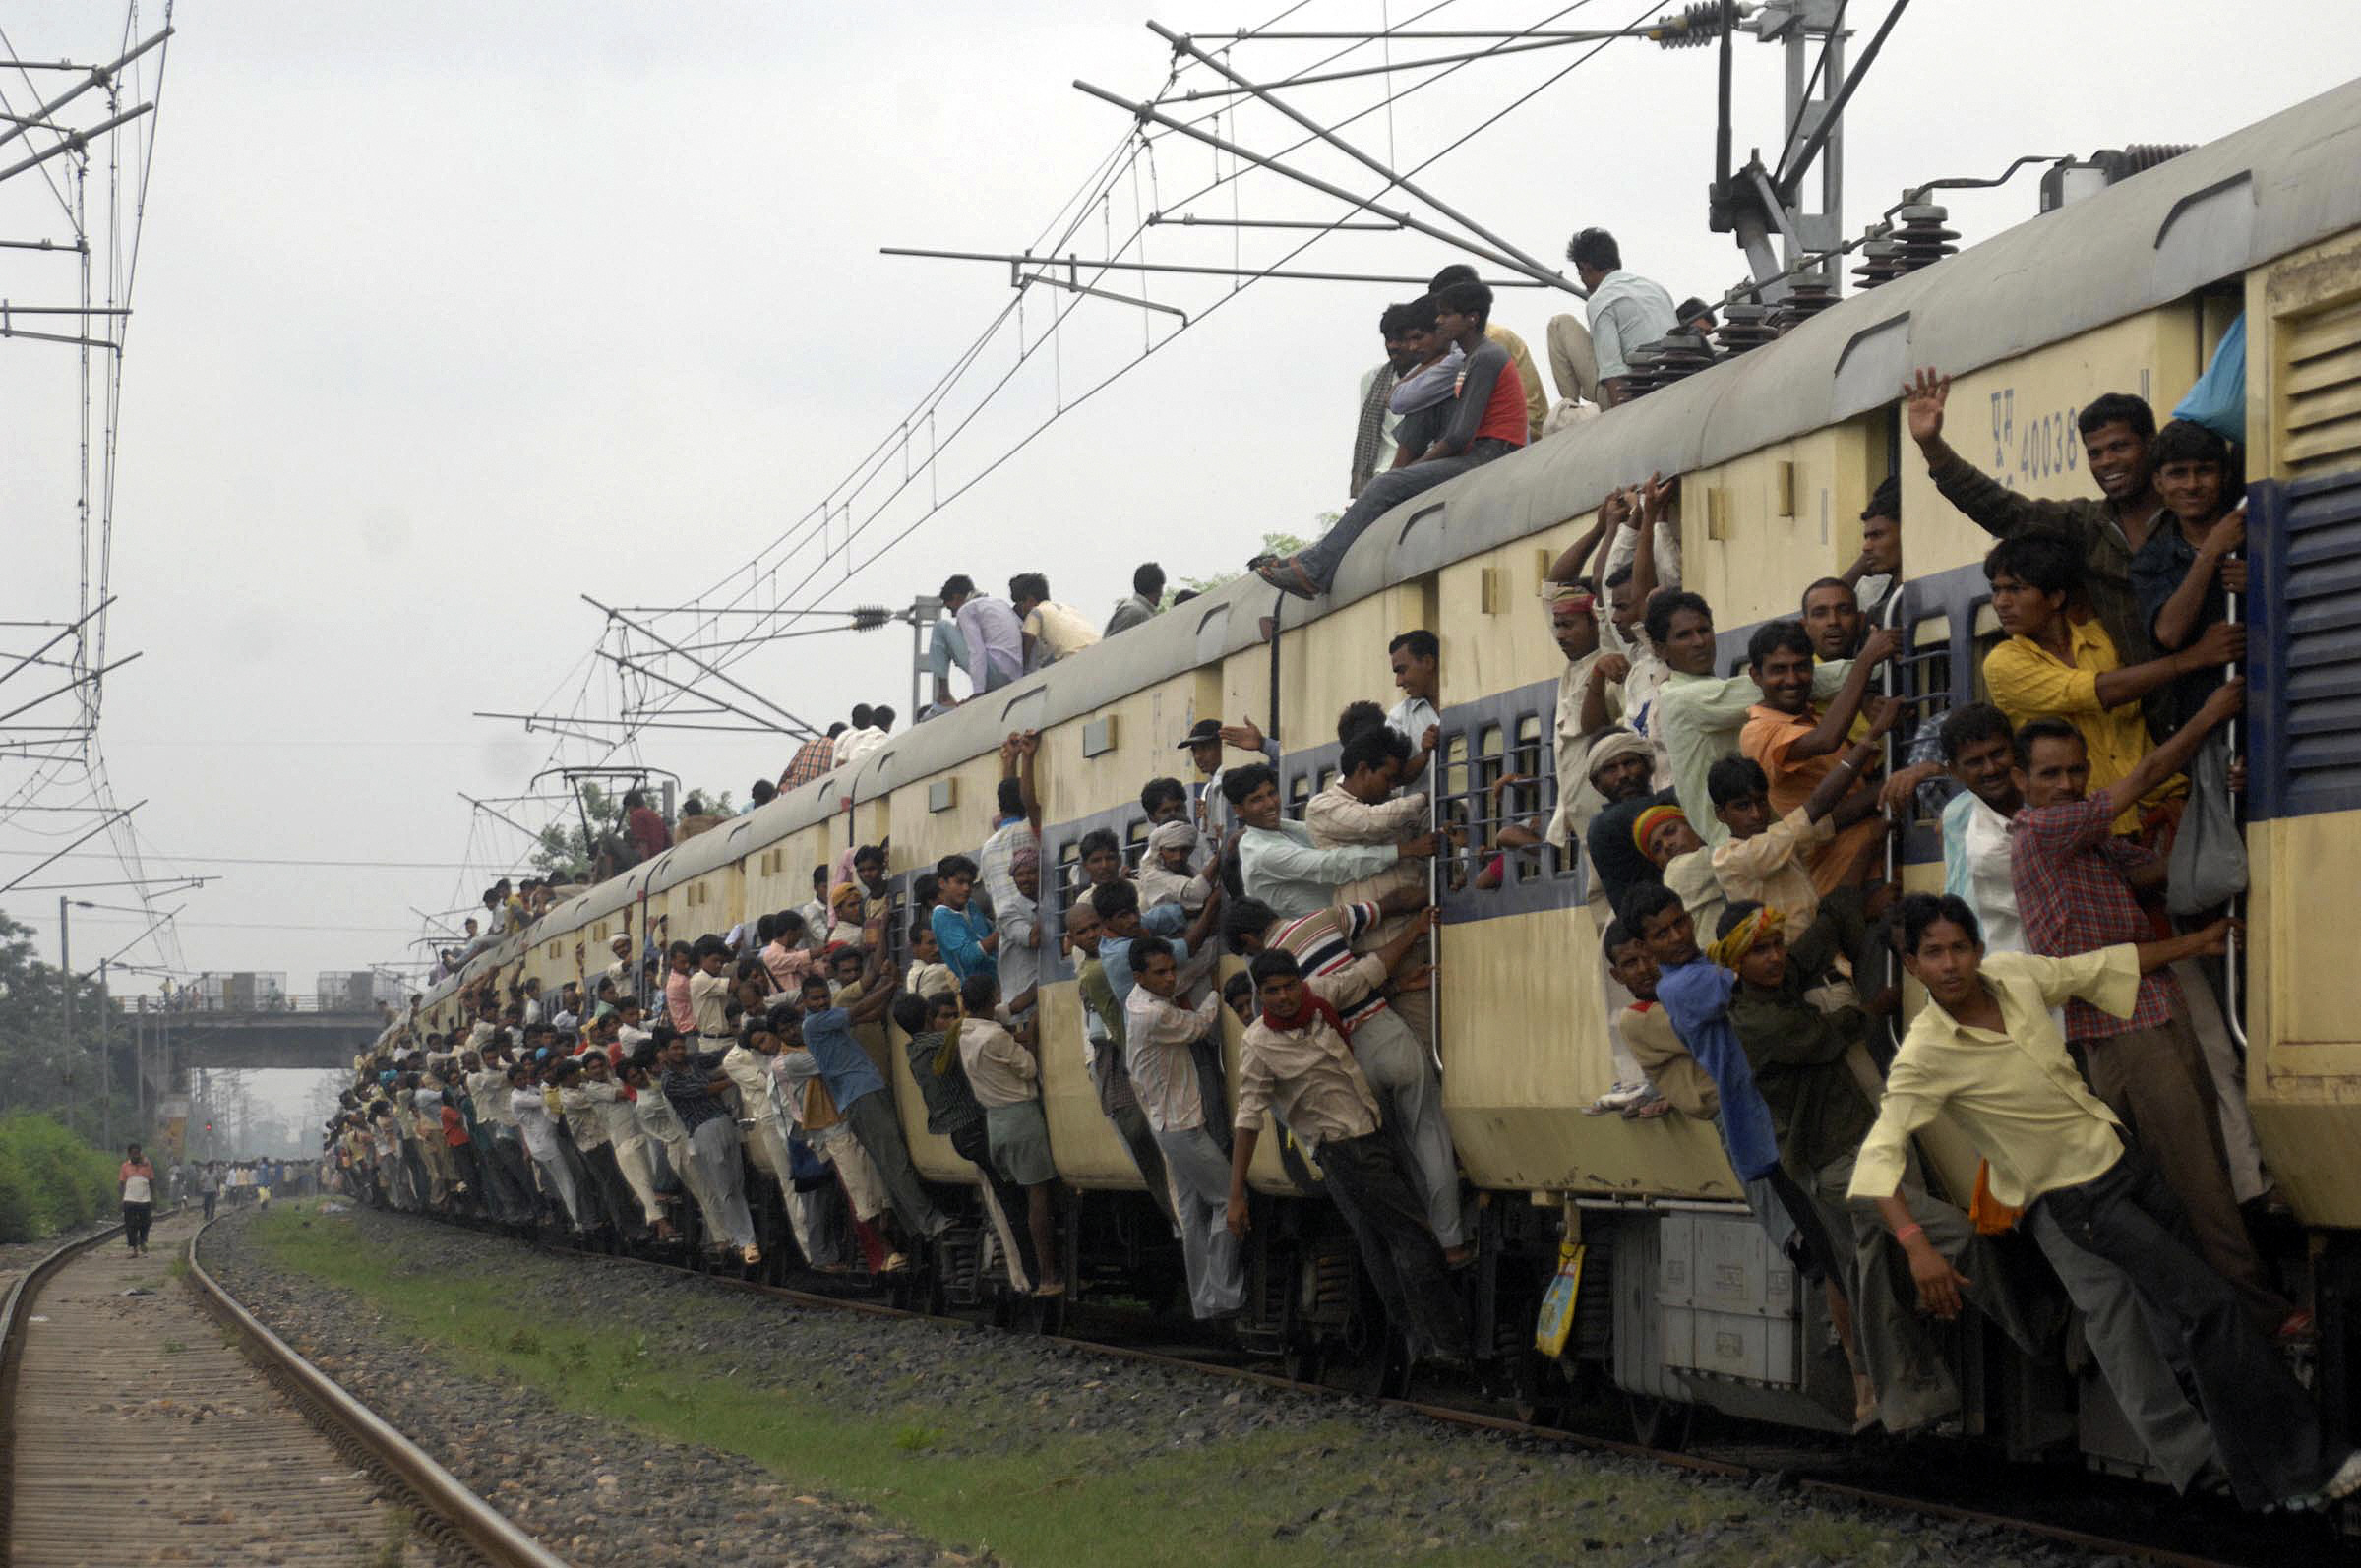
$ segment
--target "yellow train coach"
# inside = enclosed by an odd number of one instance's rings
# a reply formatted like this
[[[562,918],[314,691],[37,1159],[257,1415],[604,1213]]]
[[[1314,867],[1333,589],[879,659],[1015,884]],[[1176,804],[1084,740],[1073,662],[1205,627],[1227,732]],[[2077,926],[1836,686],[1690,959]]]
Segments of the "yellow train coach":
[[[1543,570],[1613,490],[1657,472],[1679,475],[1685,584],[1714,603],[1727,669],[1754,624],[1796,613],[1792,593],[1858,553],[1858,514],[1881,480],[1901,476],[1907,540],[1903,678],[1924,713],[1969,698],[1993,627],[1979,564],[1990,540],[1938,497],[1899,430],[1898,389],[1915,365],[1951,373],[1954,444],[1981,469],[2030,497],[2089,496],[2073,413],[2100,392],[2133,391],[2169,407],[2244,313],[2252,497],[2251,921],[2244,1006],[2250,1103],[2269,1163],[2310,1233],[2324,1332],[2348,1335],[2361,1182],[2361,976],[2325,912],[2361,874],[2361,82],[2170,160],[1810,318],[1782,337],[1418,498],[1368,529],[1323,600],[1275,606],[1248,578],[896,737],[866,758],[576,898],[426,997],[426,1017],[448,1023],[449,996],[491,965],[557,966],[662,912],[674,936],[716,931],[809,898],[811,872],[853,844],[891,839],[894,887],[989,831],[1002,737],[1037,728],[1047,888],[1098,826],[1138,843],[1141,784],[1176,770],[1175,741],[1198,718],[1252,716],[1281,741],[1283,794],[1300,804],[1333,767],[1335,716],[1349,700],[1385,694],[1387,640],[1422,626],[1441,638],[1443,808],[1479,821],[1503,771],[1537,777],[1524,804],[1548,812],[1556,652],[1537,597]],[[1471,874],[1444,877],[1437,1038],[1448,1116],[1483,1220],[1471,1289],[1482,1350],[1515,1354],[1529,1399],[1572,1373],[1602,1375],[1631,1396],[1644,1423],[1692,1404],[1826,1429],[1849,1426],[1853,1396],[1814,1298],[1760,1237],[1712,1129],[1676,1116],[1642,1122],[1583,1114],[1612,1078],[1585,866],[1542,849],[1485,892]],[[1045,944],[1042,1060],[1052,1139],[1061,1176],[1084,1196],[1078,1278],[1120,1279],[1167,1249],[1085,1076],[1074,977]],[[1360,1311],[1347,1252],[1310,1204],[1283,1204],[1314,1176],[1264,1140],[1256,1183],[1298,1217],[1258,1228],[1245,1334],[1302,1356]],[[2026,1454],[2076,1445],[2095,1463],[2138,1469],[2140,1454],[2095,1377],[2066,1386],[2024,1364],[1996,1336],[1965,1330],[1954,1348],[1970,1393],[1966,1428]],[[1535,1308],[1566,1240],[1584,1248],[1581,1310],[1563,1357],[1541,1365],[1530,1356]],[[951,1185],[973,1175],[925,1124],[907,1068],[895,1069],[900,1115],[925,1176]],[[1907,834],[1905,875],[1922,885],[1941,876],[1934,823]],[[1931,1164],[1959,1195],[1969,1175],[1937,1139]],[[2322,1398],[2347,1404],[2341,1357],[2326,1357]]]

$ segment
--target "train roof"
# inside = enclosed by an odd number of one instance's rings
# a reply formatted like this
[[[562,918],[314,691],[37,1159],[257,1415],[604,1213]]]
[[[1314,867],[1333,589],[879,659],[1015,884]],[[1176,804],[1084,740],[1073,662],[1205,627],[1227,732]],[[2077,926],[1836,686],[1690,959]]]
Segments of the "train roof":
[[[2361,222],[2361,80],[2353,81],[1869,291],[1854,293],[1777,339],[1422,495],[1378,519],[1346,558],[1325,607],[1349,603],[1594,510],[1614,488],[1652,472],[1677,473],[1717,464],[1889,404],[1912,366],[1967,372],[2147,311]],[[1275,594],[1248,575],[892,738],[857,763],[787,791],[766,807],[586,892],[543,918],[569,931],[632,902],[642,885],[667,886],[824,819],[847,800],[868,801],[992,751],[1012,728],[1044,728],[1099,709],[1147,687],[1254,645]],[[512,963],[528,943],[514,936],[427,994],[431,1002],[493,964]],[[1306,601],[1283,599],[1279,615],[1288,630],[1315,619]]]

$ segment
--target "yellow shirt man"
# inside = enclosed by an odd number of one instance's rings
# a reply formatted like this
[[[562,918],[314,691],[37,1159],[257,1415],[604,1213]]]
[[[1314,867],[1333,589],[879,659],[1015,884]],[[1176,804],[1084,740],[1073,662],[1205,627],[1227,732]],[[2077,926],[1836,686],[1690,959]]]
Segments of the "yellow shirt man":
[[[2096,792],[2127,776],[2150,748],[2141,702],[2134,700],[2106,709],[2097,700],[2097,677],[2122,666],[2114,642],[2096,618],[2069,619],[2071,663],[2063,662],[2029,637],[2009,636],[1986,655],[1982,671],[1991,699],[2017,728],[2036,717],[2054,716],[2069,720],[2084,738],[2090,767],[2089,790]],[[2114,829],[2121,835],[2139,831],[2142,810],[2186,793],[2186,779],[2176,774],[2119,816]]]

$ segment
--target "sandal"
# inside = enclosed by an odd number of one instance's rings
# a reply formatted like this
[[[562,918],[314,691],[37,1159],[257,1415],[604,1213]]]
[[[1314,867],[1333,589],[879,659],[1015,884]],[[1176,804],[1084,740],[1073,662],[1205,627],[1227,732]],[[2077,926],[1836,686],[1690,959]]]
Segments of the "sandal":
[[[1296,558],[1268,558],[1253,568],[1254,574],[1267,584],[1286,593],[1308,600],[1320,597],[1320,590],[1314,586]]]

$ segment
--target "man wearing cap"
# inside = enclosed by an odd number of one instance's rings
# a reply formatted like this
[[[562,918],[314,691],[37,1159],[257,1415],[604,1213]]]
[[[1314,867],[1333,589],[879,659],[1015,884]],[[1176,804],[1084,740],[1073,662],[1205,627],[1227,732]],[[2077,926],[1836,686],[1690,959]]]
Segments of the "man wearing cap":
[[[1259,754],[1275,769],[1280,759],[1276,741],[1266,737],[1250,718],[1239,726],[1224,726],[1218,717],[1196,720],[1176,749],[1188,752],[1201,778],[1191,786],[1193,815],[1200,832],[1212,838],[1226,834],[1235,823],[1223,791],[1225,746]]]

